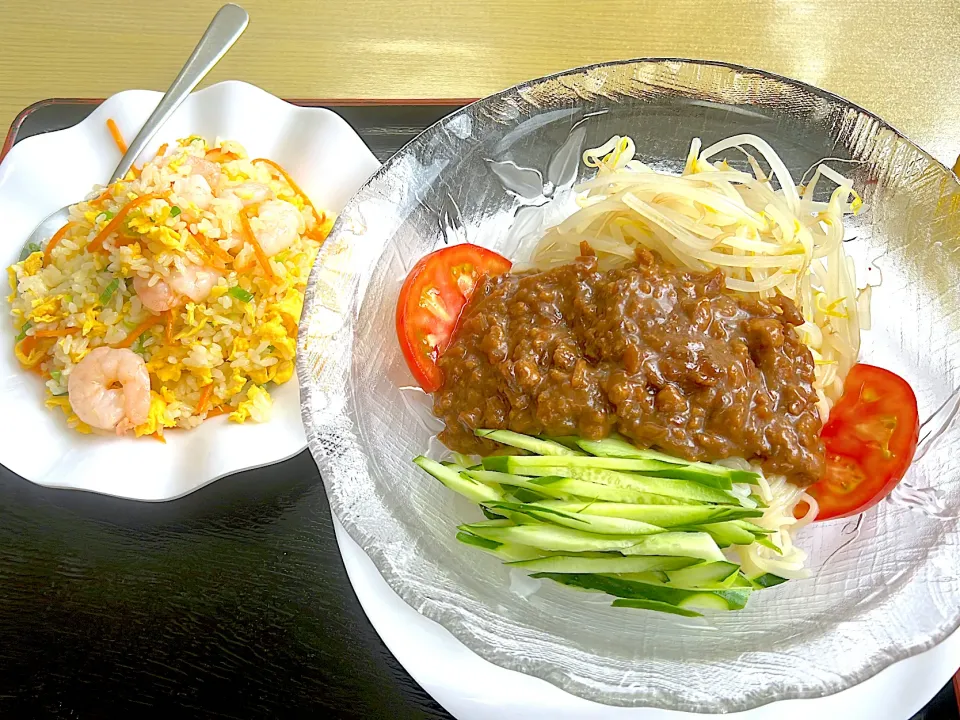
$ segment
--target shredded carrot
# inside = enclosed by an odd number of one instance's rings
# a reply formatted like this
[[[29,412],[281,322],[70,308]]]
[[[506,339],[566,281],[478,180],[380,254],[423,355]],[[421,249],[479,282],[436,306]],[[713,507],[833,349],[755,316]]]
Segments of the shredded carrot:
[[[208,150],[205,154],[205,158],[213,162],[224,162],[239,159],[239,156],[230,151],[226,151],[221,148],[215,148]]]
[[[214,240],[209,239],[201,234],[194,235],[192,233],[191,236],[198,245],[208,253],[220,259],[226,263],[232,262],[235,259],[227,252]]]
[[[159,431],[155,431],[153,434],[149,435],[162,443],[166,444],[166,441],[162,433],[158,430]]]
[[[121,154],[126,154],[128,147],[117,125],[116,121],[112,118],[108,118],[106,124]]]
[[[173,309],[166,311],[165,330],[165,341],[169,346],[173,341],[173,335],[175,315],[174,310]]]
[[[210,383],[202,389],[198,403],[194,412],[195,415],[199,415],[203,413],[209,403],[212,393],[213,387],[213,383]]]
[[[97,251],[104,252],[103,244],[112,233],[116,232],[129,213],[135,208],[152,200],[166,197],[166,193],[151,193],[143,195],[132,200],[122,207],[115,217],[105,226],[87,246],[88,251],[93,252]]]
[[[123,340],[115,344],[113,347],[118,348],[129,348],[142,333],[163,321],[160,317],[151,315],[132,330],[130,334]]]
[[[283,178],[294,192],[303,198],[304,203],[313,211],[315,218],[318,223],[322,222],[324,215],[319,212],[305,192],[303,191],[293,179],[281,166],[273,161],[266,158],[257,158],[252,161],[254,163],[262,162],[267,164],[277,171]]]
[[[249,214],[257,211],[260,205],[256,204],[244,209],[240,215],[241,223],[246,239],[250,243],[254,250],[257,258],[263,268],[265,273],[272,281],[276,281],[276,276],[271,265],[268,258],[256,238],[249,223]]]
[[[52,258],[52,251],[75,223],[69,221],[54,234],[48,243],[44,253],[44,265],[49,265]]]
[[[75,327],[67,327],[69,328],[57,329],[45,329],[35,330],[33,336],[36,338],[46,338],[61,337],[79,332],[80,332],[81,328]]]
[[[90,205],[98,205],[110,195],[111,191],[109,187],[108,187],[96,198],[90,201]]]
[[[155,160],[161,158],[164,154],[168,148],[168,143],[163,143],[158,149],[154,158]]]

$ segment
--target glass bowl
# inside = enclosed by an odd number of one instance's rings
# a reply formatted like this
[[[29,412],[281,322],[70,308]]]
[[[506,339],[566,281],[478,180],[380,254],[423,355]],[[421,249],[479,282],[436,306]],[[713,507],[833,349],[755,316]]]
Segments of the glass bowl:
[[[746,710],[776,700],[836,693],[943,639],[960,624],[960,585],[957,517],[960,506],[960,457],[953,452],[960,430],[949,423],[957,409],[960,329],[956,280],[960,275],[960,187],[954,175],[878,118],[837,96],[778,76],[726,64],[669,59],[650,59],[590,66],[525,83],[461,109],[431,127],[392,158],[347,205],[312,270],[301,327],[298,369],[308,443],[322,473],[333,509],[394,590],[415,609],[444,626],[477,654],[499,665],[539,677],[584,698],[608,704],[715,713]],[[893,497],[861,517],[816,524],[800,535],[815,575],[755,595],[745,610],[695,620],[609,607],[609,599],[538,582],[455,540],[456,524],[479,519],[479,512],[409,462],[418,453],[439,451],[429,398],[416,388],[395,340],[395,300],[405,274],[420,257],[445,243],[472,241],[521,260],[537,233],[571,211],[571,185],[591,173],[580,161],[581,152],[617,134],[634,137],[639,160],[678,172],[694,135],[706,144],[739,132],[756,133],[772,144],[797,178],[820,158],[834,157],[866,202],[847,228],[848,252],[857,262],[859,280],[875,284],[872,329],[864,334],[861,359],[897,371],[914,386],[925,423],[919,458]]]

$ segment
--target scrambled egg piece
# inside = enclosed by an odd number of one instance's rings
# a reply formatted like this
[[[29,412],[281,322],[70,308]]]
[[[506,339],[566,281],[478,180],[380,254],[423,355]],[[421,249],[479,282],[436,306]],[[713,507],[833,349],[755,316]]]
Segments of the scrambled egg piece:
[[[57,322],[65,316],[63,305],[66,296],[61,294],[49,297],[45,299],[35,299],[31,301],[32,308],[27,314],[27,318],[36,324],[39,323],[50,323]]]
[[[37,251],[28,256],[23,262],[22,265],[24,271],[27,276],[31,276],[37,274],[42,269],[44,256],[43,252]]]
[[[81,421],[73,411],[70,405],[68,397],[64,395],[65,396],[49,397],[45,400],[45,405],[50,409],[60,408],[67,418],[67,422],[68,426],[84,434],[89,434],[93,431],[89,426]]]
[[[231,397],[241,392],[246,384],[247,378],[241,373],[237,372],[233,372],[225,389],[226,397]]]
[[[135,428],[135,433],[136,437],[158,433],[162,436],[163,428],[170,428],[176,426],[176,421],[172,418],[167,410],[168,406],[168,402],[157,392],[151,391],[151,403],[147,421]]]
[[[169,205],[164,205],[158,210],[148,215],[145,211],[132,217],[126,222],[129,230],[144,237],[164,247],[181,253],[186,251],[185,241],[177,231],[163,225],[169,219],[171,209]]]
[[[291,379],[294,372],[294,362],[284,360],[276,365],[277,371],[273,381],[279,385],[287,382]]]
[[[40,364],[46,356],[46,352],[42,349],[38,347],[38,343],[34,337],[28,336],[16,343],[14,348],[15,356],[24,368],[31,369]]]
[[[270,417],[272,406],[272,401],[268,393],[257,385],[252,385],[247,392],[247,400],[243,401],[238,405],[237,410],[230,414],[229,419],[234,422],[243,423],[249,418],[257,422],[266,422]]]
[[[82,335],[85,337],[92,334],[96,336],[105,334],[106,326],[102,323],[98,319],[99,312],[92,307],[88,307],[84,313],[84,321],[81,330]]]
[[[296,343],[295,339],[289,336],[282,317],[277,313],[273,312],[266,321],[257,328],[257,333],[259,338],[269,341],[277,350],[284,360],[292,360],[296,351]]]
[[[199,368],[191,367],[188,368],[189,372],[197,378],[202,385],[207,385],[213,382],[212,372],[210,368]]]
[[[11,294],[7,297],[8,302],[12,304],[17,298],[18,278],[16,271],[16,265],[12,265],[7,268],[8,280],[11,290]]]
[[[295,289],[289,288],[283,298],[275,304],[276,309],[283,319],[287,331],[290,336],[296,337],[300,317],[302,313],[303,303],[303,299],[300,293]]]
[[[182,348],[163,346],[157,350],[146,364],[149,372],[154,375],[163,383],[179,381],[182,374],[181,365],[184,353]],[[171,356],[175,357],[178,361],[174,364],[168,363],[167,358]]]

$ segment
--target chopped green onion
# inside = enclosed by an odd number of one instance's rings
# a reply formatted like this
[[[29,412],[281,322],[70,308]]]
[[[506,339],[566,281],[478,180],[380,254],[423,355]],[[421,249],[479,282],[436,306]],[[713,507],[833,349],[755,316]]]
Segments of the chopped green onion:
[[[114,278],[107,286],[101,294],[99,299],[101,305],[106,305],[107,303],[113,296],[119,286],[119,278]]]
[[[49,373],[51,377],[54,381],[59,382],[60,380],[62,375],[61,371],[54,370]]]
[[[138,354],[143,355],[146,351],[145,343],[147,339],[145,333],[139,336],[134,342],[131,348],[134,352]]]
[[[105,220],[108,221],[114,218],[115,217],[115,213],[110,211],[105,211],[105,212],[101,214],[103,215]]]
[[[269,345],[267,348],[267,352],[269,353],[273,353],[276,349],[273,345]]]
[[[170,212],[170,217],[176,217],[180,215],[182,211],[181,210],[178,206],[173,206]]]
[[[234,286],[228,290],[228,294],[234,298],[244,302],[248,302],[253,299],[254,294],[238,286]]]
[[[29,329],[33,326],[32,322],[28,321],[21,327],[21,331],[16,337],[14,342],[19,342],[25,338]]]
[[[20,256],[18,261],[21,262],[25,260],[34,253],[39,252],[43,250],[42,246],[36,243],[28,243],[23,249]]]

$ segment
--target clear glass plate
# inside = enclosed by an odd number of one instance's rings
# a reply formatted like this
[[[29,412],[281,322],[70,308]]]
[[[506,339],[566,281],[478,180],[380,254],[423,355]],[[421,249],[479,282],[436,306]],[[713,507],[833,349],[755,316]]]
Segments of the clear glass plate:
[[[960,276],[960,188],[953,174],[876,117],[838,97],[784,78],[730,65],[679,60],[643,60],[587,67],[526,83],[457,111],[419,136],[383,167],[345,208],[312,273],[301,328],[298,369],[307,437],[337,516],[403,599],[489,661],[548,680],[573,694],[604,703],[703,712],[736,712],[781,699],[819,696],[848,688],[897,660],[931,647],[960,624],[960,587],[957,518],[960,501],[960,459],[953,450],[960,433],[950,422],[956,409],[960,331],[956,278]],[[454,540],[457,523],[478,519],[478,512],[410,464],[412,456],[438,447],[428,398],[414,386],[395,339],[394,314],[399,284],[418,258],[445,243],[471,241],[520,259],[538,232],[571,210],[570,185],[589,174],[579,154],[618,133],[633,136],[640,160],[679,172],[692,136],[707,144],[741,131],[755,133],[771,143],[797,177],[822,157],[838,157],[867,204],[847,229],[848,251],[856,260],[861,281],[883,284],[874,293],[872,330],[864,334],[862,359],[903,374],[917,392],[926,437],[918,460],[893,498],[859,518],[817,524],[800,536],[815,576],[754,595],[746,610],[695,620],[610,608],[608,599],[537,582]]]

